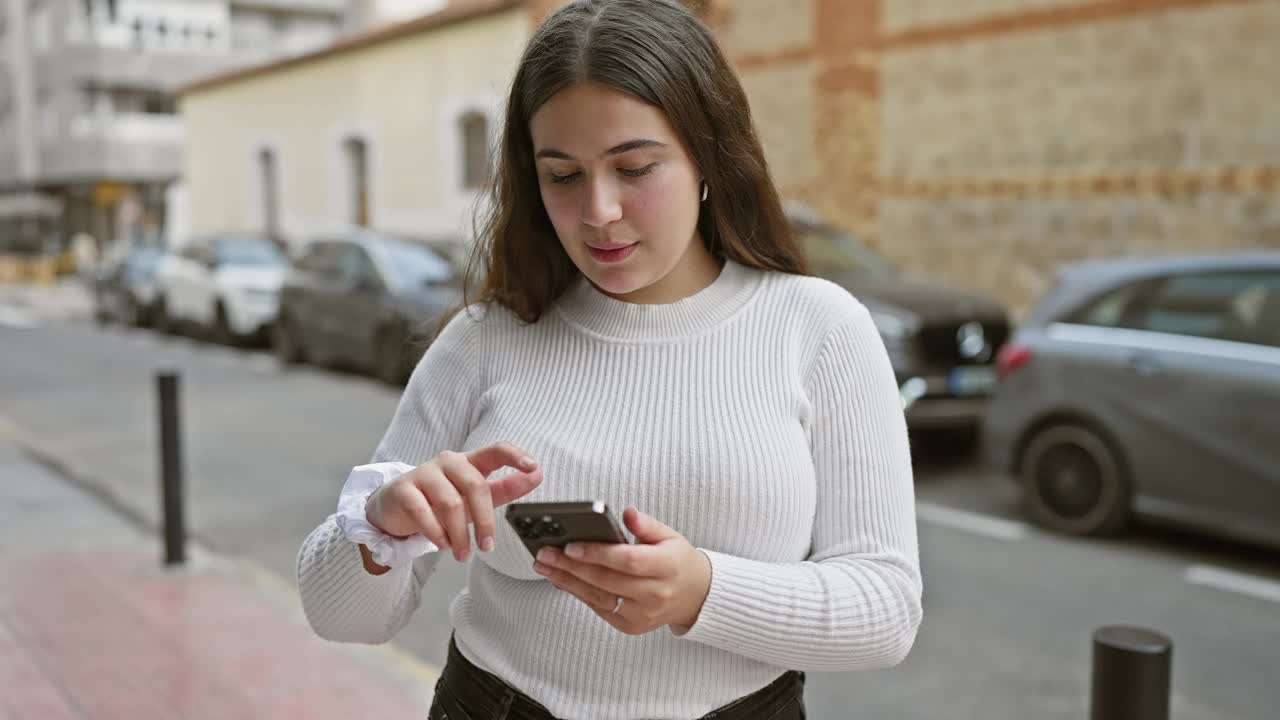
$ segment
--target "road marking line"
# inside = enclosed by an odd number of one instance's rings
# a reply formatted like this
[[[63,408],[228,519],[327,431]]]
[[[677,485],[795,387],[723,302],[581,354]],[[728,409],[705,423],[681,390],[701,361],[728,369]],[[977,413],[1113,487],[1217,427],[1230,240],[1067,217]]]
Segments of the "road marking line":
[[[1280,604],[1280,582],[1248,574],[1206,565],[1192,565],[1187,568],[1184,579],[1188,583],[1248,596]]]
[[[1024,523],[995,518],[980,514],[958,510],[927,502],[916,502],[918,519],[931,524],[1001,540],[1019,540],[1026,536],[1030,528]]]

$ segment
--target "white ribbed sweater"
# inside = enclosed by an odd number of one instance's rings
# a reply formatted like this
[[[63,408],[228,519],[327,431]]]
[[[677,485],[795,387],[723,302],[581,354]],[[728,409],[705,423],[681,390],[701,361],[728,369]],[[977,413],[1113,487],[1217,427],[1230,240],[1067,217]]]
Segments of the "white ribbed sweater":
[[[538,323],[527,326],[502,308],[462,312],[445,328],[416,369],[372,461],[420,464],[445,449],[465,451],[501,441],[512,442],[540,462],[546,480],[525,501],[603,499],[618,511],[634,504],[680,532],[712,560],[712,584],[697,623],[683,636],[668,628],[635,637],[622,634],[531,570],[532,560],[512,530],[500,520],[496,551],[472,554],[467,587],[449,606],[462,654],[568,720],[691,719],[765,686],[785,670],[848,671],[892,666],[909,652],[921,617],[921,592],[910,456],[903,413],[887,354],[866,309],[840,287],[820,279],[759,271],[730,261],[711,286],[672,305],[638,305],[609,298],[581,278]],[[418,606],[421,588],[444,553],[434,552],[379,577],[364,572],[357,547],[345,540],[331,516],[304,540],[297,566],[305,613],[318,634],[335,641],[379,643],[390,640]]]

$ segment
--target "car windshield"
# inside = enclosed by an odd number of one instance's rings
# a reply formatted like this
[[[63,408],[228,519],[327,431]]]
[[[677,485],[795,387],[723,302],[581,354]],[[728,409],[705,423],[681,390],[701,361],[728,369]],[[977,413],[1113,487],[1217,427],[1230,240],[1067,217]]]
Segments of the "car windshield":
[[[394,284],[400,287],[418,287],[438,283],[448,282],[454,278],[455,273],[451,264],[433,250],[420,244],[396,238],[384,238],[376,246],[385,261],[384,265]]]
[[[808,256],[813,271],[820,275],[839,275],[851,273],[863,274],[875,277],[891,277],[898,273],[889,261],[860,243],[849,233],[833,226],[818,224],[801,223],[793,225],[797,239]]]
[[[235,239],[221,241],[218,245],[218,257],[221,264],[236,266],[260,266],[265,267],[283,265],[285,261],[281,252],[274,244],[267,240],[255,239]]]

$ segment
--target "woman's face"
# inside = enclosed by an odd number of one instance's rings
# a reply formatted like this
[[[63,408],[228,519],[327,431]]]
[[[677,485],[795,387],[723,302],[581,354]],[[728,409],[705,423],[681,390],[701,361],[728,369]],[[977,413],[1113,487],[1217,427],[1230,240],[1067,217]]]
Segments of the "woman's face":
[[[663,111],[628,95],[596,83],[577,83],[556,94],[533,114],[530,124],[541,195],[547,213],[563,247],[579,270],[602,291],[623,300],[648,303],[673,302],[702,288],[720,271],[696,232],[702,177]]]

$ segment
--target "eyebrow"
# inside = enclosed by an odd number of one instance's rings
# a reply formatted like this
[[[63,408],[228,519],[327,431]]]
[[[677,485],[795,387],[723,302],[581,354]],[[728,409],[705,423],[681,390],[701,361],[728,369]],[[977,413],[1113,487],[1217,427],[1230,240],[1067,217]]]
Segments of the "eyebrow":
[[[635,139],[617,145],[606,151],[605,155],[615,155],[625,153],[637,149],[655,147],[666,147],[665,143],[650,139]],[[536,153],[535,158],[546,158],[568,160],[574,159],[562,151],[552,148],[544,148]]]

